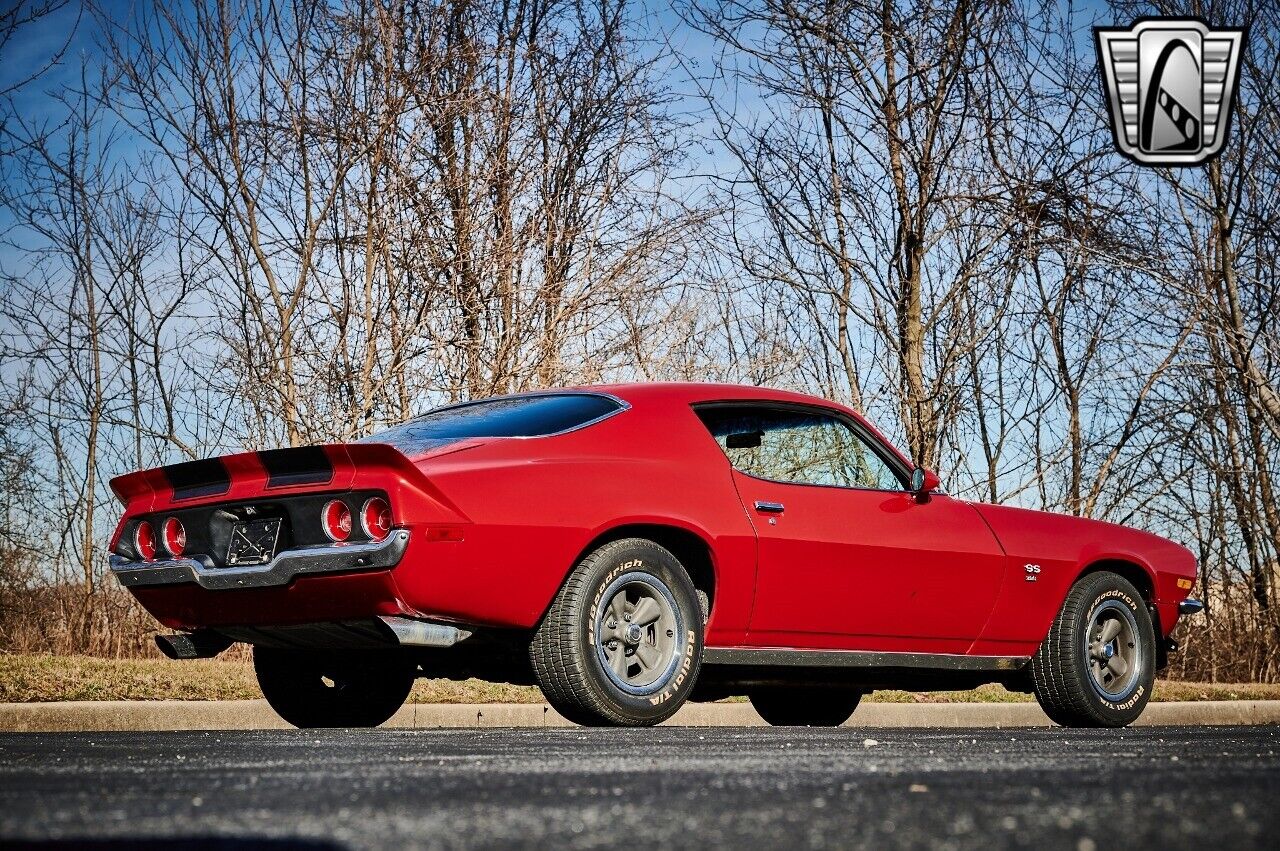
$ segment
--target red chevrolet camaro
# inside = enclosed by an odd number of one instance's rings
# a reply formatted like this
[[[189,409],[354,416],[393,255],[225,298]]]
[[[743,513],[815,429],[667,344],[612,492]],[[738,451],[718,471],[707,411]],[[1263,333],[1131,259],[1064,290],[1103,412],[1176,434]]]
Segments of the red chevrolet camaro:
[[[705,384],[638,384],[525,393],[444,407],[356,443],[243,453],[131,473],[111,482],[126,511],[112,539],[111,570],[150,612],[177,633],[157,638],[171,658],[212,657],[237,641],[250,643],[263,694],[281,717],[298,726],[375,726],[392,716],[419,675],[538,684],[559,713],[584,724],[647,725],[669,718],[684,702],[746,693],[763,718],[774,724],[837,725],[849,719],[863,693],[876,688],[966,688],[990,681],[1034,693],[1051,718],[1065,725],[1120,726],[1139,717],[1173,642],[1168,637],[1178,618],[1202,608],[1187,596],[1197,571],[1190,551],[1153,534],[1086,519],[952,499],[854,410],[810,396],[761,388]]]

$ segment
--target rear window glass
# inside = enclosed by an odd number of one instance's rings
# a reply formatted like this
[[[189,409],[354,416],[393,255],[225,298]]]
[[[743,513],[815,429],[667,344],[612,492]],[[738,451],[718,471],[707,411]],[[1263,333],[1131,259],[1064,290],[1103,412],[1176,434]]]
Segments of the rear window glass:
[[[621,403],[609,397],[592,394],[542,394],[538,395],[505,397],[437,409],[415,419],[365,438],[359,442],[390,444],[406,454],[419,453],[463,439],[489,437],[531,437],[555,434],[587,424],[619,409]]]

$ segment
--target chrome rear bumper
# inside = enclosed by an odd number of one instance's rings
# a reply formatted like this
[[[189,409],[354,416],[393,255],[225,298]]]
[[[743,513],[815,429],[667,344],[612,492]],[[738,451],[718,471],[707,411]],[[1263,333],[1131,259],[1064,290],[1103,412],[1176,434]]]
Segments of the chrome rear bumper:
[[[195,559],[184,558],[150,561],[132,561],[112,553],[109,560],[109,567],[122,584],[127,588],[188,583],[193,582],[208,590],[221,590],[266,587],[286,585],[296,577],[322,574],[392,568],[401,561],[409,543],[409,531],[394,530],[383,541],[336,544],[301,548],[282,551],[270,562],[264,565],[219,568],[207,565]]]

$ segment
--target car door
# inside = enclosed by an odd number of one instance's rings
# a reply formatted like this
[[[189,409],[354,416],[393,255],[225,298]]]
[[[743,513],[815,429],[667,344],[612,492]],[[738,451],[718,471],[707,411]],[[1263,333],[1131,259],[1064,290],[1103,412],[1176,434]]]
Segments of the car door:
[[[758,536],[757,583],[747,639],[751,646],[951,653],[965,653],[981,631],[993,609],[1006,562],[998,541],[972,506],[936,492],[922,501],[906,489],[910,471],[866,429],[841,412],[804,406],[729,404],[699,407],[698,413],[729,459],[738,491]]]

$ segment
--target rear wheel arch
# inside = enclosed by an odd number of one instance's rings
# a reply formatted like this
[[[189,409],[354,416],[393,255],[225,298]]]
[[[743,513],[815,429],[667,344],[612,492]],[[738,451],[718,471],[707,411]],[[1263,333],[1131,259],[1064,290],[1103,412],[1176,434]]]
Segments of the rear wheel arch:
[[[628,523],[612,527],[593,538],[567,567],[566,578],[573,565],[603,546],[614,541],[629,538],[640,538],[652,541],[666,549],[679,561],[697,591],[706,595],[706,614],[709,618],[714,605],[717,581],[715,562],[710,543],[700,534],[682,526],[654,523]]]
[[[703,648],[699,594],[683,566],[667,548],[648,538],[633,535],[602,543],[574,567],[530,639],[529,656],[536,681],[552,706],[566,718],[579,724],[641,726],[656,724],[674,714],[688,698],[696,683]]]

